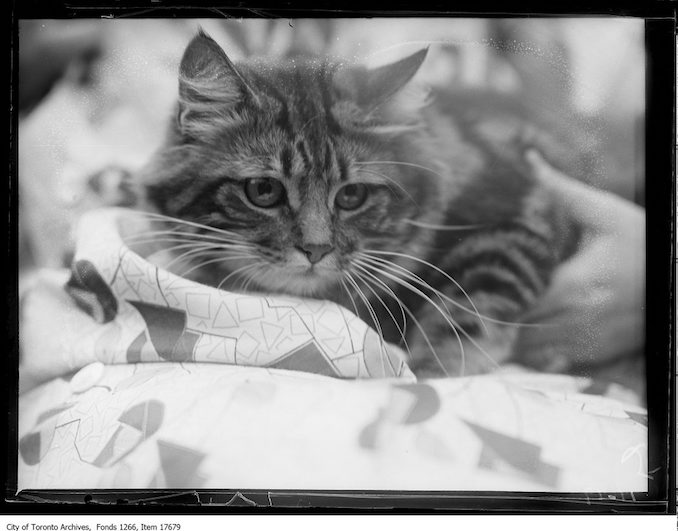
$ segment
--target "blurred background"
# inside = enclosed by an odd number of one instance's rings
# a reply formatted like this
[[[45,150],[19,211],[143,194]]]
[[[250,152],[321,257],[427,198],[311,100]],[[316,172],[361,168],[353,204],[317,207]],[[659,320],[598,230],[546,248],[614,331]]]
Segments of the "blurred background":
[[[124,204],[127,199],[117,183],[143,165],[161,143],[177,92],[177,70],[182,51],[201,26],[236,60],[252,56],[317,53],[341,57],[374,65],[387,62],[427,45],[431,47],[420,76],[431,85],[474,87],[515,94],[558,117],[559,121],[577,131],[577,149],[590,163],[581,179],[644,205],[644,163],[645,61],[643,21],[623,18],[521,19],[315,19],[97,20],[21,20],[19,28],[19,180],[20,280],[36,268],[67,266],[73,226],[83,211],[106,203]]]

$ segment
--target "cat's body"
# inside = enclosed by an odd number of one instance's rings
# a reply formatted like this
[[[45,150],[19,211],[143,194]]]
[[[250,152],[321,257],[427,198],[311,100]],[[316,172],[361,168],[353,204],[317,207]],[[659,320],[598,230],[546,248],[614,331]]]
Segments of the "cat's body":
[[[567,254],[570,231],[553,199],[534,181],[523,158],[525,148],[536,147],[550,157],[569,153],[520,109],[492,96],[475,95],[476,104],[459,94],[440,92],[427,97],[409,84],[426,55],[423,51],[374,71],[309,59],[234,66],[210,38],[200,33],[189,46],[182,61],[179,105],[167,141],[141,175],[146,203],[162,215],[227,231],[221,233],[192,225],[170,223],[177,252],[191,251],[198,280],[228,289],[245,289],[332,299],[357,312],[389,341],[409,352],[411,365],[420,374],[468,374],[488,371],[509,357],[515,324],[545,290],[554,269]]]

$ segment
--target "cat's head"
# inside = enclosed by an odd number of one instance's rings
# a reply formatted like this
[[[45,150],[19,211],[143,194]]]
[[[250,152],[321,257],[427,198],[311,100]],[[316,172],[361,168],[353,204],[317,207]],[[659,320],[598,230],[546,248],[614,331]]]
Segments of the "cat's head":
[[[443,187],[421,114],[422,97],[409,83],[425,59],[426,49],[391,64],[373,69],[318,59],[292,59],[270,63],[250,61],[235,66],[215,41],[201,32],[190,42],[181,61],[177,113],[168,140],[144,173],[146,199],[162,214],[228,231],[231,248],[206,252],[217,281],[238,269],[251,274],[252,285],[266,291],[319,296],[346,278],[344,273],[358,270],[361,251],[386,249],[415,253],[428,239],[412,221],[436,222],[441,214]],[[197,231],[209,235],[204,241],[214,243],[215,231]]]

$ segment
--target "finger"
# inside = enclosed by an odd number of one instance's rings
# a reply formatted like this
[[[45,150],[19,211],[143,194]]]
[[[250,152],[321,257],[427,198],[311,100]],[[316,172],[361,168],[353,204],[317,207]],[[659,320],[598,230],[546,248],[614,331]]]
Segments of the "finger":
[[[644,321],[639,318],[634,308],[627,307],[601,313],[592,308],[571,308],[552,315],[541,322],[549,326],[525,328],[521,329],[516,339],[514,351],[517,359],[533,366],[549,352],[556,348],[559,353],[566,352],[573,365],[596,365],[640,349],[644,340]]]
[[[535,177],[546,187],[554,191],[568,210],[571,216],[582,225],[592,228],[605,227],[616,224],[620,219],[630,215],[635,220],[644,219],[643,209],[624,199],[612,193],[592,187],[566,175],[552,167],[541,155],[537,150],[531,149],[526,152],[525,157],[531,168]]]
[[[514,356],[511,360],[523,365],[542,372],[555,373],[569,372],[572,366],[572,358],[571,354],[572,350],[570,346],[565,344],[549,344],[537,349],[533,348],[519,347],[514,348]]]
[[[588,298],[591,292],[591,287],[581,274],[582,266],[578,259],[574,259],[563,264],[554,274],[546,291],[523,315],[522,320],[528,323],[542,323],[547,319],[564,311],[571,311],[571,308],[579,306]]]
[[[518,350],[539,350],[554,344],[561,344],[567,342],[571,339],[573,329],[581,323],[572,323],[572,313],[566,309],[555,311],[552,314],[538,322],[539,326],[522,327],[519,329],[515,344]]]

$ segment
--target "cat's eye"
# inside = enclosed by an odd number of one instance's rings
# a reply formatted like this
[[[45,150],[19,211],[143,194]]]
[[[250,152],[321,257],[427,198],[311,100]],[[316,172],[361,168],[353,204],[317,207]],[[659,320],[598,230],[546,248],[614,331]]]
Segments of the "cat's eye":
[[[285,194],[285,188],[279,180],[272,178],[253,178],[246,180],[244,187],[247,198],[256,206],[263,208],[271,208],[278,205],[283,201]]]
[[[335,203],[338,208],[345,210],[354,210],[362,206],[367,198],[368,191],[366,185],[362,183],[352,183],[344,186],[337,191],[335,198]]]

